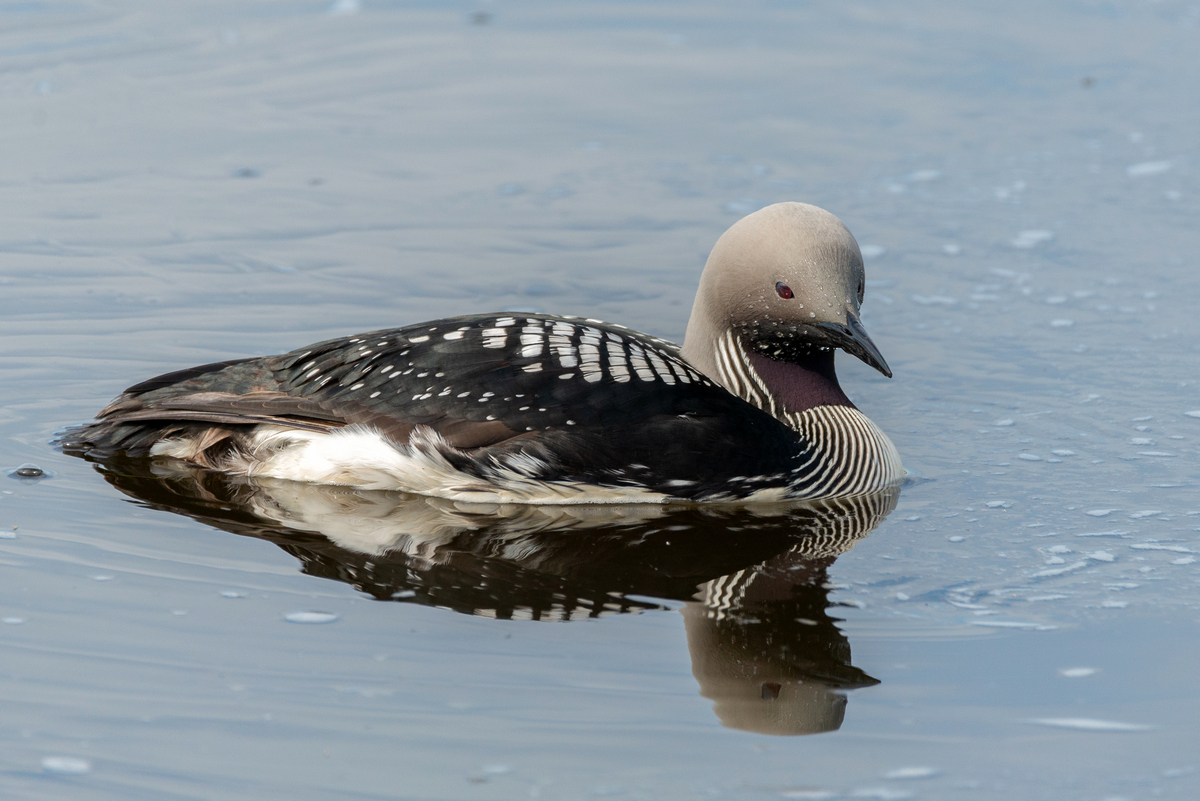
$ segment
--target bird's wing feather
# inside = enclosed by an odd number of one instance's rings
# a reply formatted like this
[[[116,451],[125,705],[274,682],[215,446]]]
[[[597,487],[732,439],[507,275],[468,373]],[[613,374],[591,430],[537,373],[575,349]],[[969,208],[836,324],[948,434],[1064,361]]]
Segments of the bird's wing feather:
[[[428,427],[457,449],[501,448],[495,454],[553,452],[564,468],[592,472],[640,462],[661,461],[665,450],[682,464],[695,454],[719,452],[720,446],[794,439],[779,422],[721,388],[683,361],[673,344],[604,323],[527,314],[495,314],[455,318],[326,341],[279,356],[214,364],[171,373],[135,385],[99,415],[106,424],[190,421],[226,426],[268,423],[317,430],[355,424],[371,426],[396,443],[406,443],[416,426]]]

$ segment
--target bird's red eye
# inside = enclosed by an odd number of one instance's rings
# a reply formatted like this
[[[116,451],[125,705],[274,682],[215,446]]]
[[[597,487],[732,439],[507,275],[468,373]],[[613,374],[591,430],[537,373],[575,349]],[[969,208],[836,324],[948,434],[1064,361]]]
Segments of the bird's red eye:
[[[779,296],[784,299],[791,299],[794,297],[794,293],[789,286],[782,282],[777,282],[775,286],[776,291]]]

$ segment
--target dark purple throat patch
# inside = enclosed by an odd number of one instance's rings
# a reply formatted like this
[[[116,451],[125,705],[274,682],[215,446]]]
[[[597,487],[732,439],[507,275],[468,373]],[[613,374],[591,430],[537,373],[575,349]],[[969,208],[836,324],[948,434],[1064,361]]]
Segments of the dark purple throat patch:
[[[772,359],[754,352],[749,353],[750,363],[777,400],[781,402],[787,411],[797,413],[817,406],[828,405],[837,405],[855,408],[840,387],[834,369],[834,350],[816,351],[802,363],[783,362]]]

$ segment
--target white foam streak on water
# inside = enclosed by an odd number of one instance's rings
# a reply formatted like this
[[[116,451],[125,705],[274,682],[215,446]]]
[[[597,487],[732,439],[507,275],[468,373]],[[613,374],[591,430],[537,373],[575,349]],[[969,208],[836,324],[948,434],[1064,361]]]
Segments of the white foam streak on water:
[[[339,616],[333,613],[314,611],[295,611],[285,615],[285,620],[292,623],[309,624],[318,624],[331,623],[337,621]]]
[[[915,797],[915,792],[908,790],[883,787],[865,787],[863,788],[856,788],[849,793],[849,798],[874,799],[877,801],[904,801]]]
[[[505,764],[492,764],[484,766],[481,770],[482,773],[486,775],[497,776],[509,774],[513,772],[512,766]]]
[[[1147,162],[1142,162],[1130,165],[1126,169],[1126,173],[1131,176],[1138,177],[1160,174],[1169,171],[1172,167],[1172,162],[1168,161],[1151,161]]]
[[[1028,722],[1044,726],[1094,732],[1134,732],[1147,731],[1153,728],[1152,726],[1087,718],[1040,718],[1028,720]]]
[[[1090,564],[1086,561],[1079,561],[1060,567],[1050,568],[1038,571],[1030,574],[1030,578],[1043,578],[1063,575],[1086,567]]]
[[[883,778],[892,780],[901,779],[920,779],[931,778],[939,775],[943,772],[938,768],[926,766],[908,766],[891,770],[883,774]]]
[[[76,757],[62,756],[46,756],[41,761],[42,769],[47,772],[68,775],[80,775],[89,773],[92,769],[90,761]]]
[[[1023,230],[1012,241],[1012,245],[1017,248],[1028,249],[1049,241],[1054,238],[1054,233],[1050,231],[1037,229]]]
[[[1058,674],[1066,678],[1081,678],[1094,675],[1098,672],[1096,668],[1088,667],[1076,667],[1072,668],[1064,668],[1059,670]]]

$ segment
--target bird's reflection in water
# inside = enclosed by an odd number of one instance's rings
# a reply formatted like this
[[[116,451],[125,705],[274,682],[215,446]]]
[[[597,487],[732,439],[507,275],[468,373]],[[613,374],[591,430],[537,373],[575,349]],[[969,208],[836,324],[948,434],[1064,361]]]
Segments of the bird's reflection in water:
[[[851,663],[849,643],[827,611],[827,568],[892,512],[900,490],[895,488],[856,498],[752,508],[641,505],[541,506],[464,504],[419,496],[233,477],[156,461],[110,460],[98,466],[111,484],[148,507],[180,513],[218,528],[271,541],[300,560],[304,573],[345,582],[377,599],[420,603],[475,615],[542,620],[570,620],[668,607],[655,599],[681,600],[694,676],[725,726],[771,734],[806,734],[838,729],[844,717],[846,690],[878,683]]]

